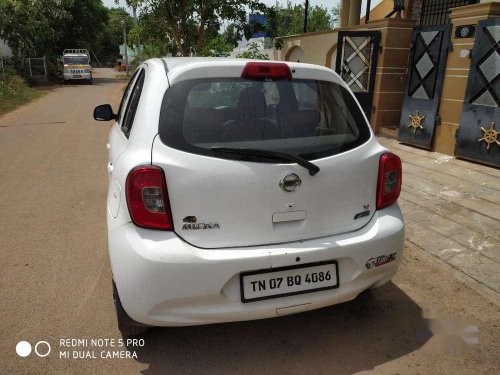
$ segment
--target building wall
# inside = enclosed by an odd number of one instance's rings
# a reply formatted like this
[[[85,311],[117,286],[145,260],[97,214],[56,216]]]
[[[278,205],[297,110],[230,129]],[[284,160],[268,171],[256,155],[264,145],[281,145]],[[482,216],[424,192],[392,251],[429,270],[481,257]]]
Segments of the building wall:
[[[296,60],[291,60],[296,56],[303,56],[300,62],[316,64],[326,66],[332,68],[332,64],[335,65],[334,58],[332,62],[328,58],[332,53],[332,48],[335,49],[337,42],[338,30],[331,30],[329,31],[325,31],[298,35],[283,38],[284,46],[283,50],[275,51],[275,59],[285,61],[298,61]],[[299,52],[303,50],[303,54]]]

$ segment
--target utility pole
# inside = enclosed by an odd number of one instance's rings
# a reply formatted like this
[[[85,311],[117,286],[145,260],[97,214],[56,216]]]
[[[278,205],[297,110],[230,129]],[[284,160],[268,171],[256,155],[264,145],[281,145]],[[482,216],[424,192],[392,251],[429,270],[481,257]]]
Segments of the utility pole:
[[[305,4],[304,19],[304,28],[303,32],[306,33],[307,33],[307,27],[308,15],[309,1],[307,0],[305,0]]]
[[[135,27],[138,27],[137,8],[137,4],[135,3],[134,3],[132,5],[133,18]],[[142,57],[141,44],[140,46],[141,41],[139,39],[137,47],[137,56],[139,63],[142,63]]]
[[[123,29],[123,33],[124,51],[125,56],[126,72],[127,77],[129,74],[129,66],[128,55],[127,40],[126,29],[124,20],[122,20]]]

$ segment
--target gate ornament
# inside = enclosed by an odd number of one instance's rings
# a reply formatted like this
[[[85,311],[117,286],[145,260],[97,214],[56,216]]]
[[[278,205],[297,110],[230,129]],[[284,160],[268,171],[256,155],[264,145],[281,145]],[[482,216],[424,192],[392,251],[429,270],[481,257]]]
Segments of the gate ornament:
[[[478,142],[482,142],[483,141],[487,143],[487,151],[489,151],[491,144],[495,143],[500,146],[500,141],[498,140],[498,136],[500,132],[495,130],[495,124],[496,123],[492,122],[490,128],[486,129],[483,127],[480,129],[484,132],[483,137],[478,140]]]
[[[425,118],[425,116],[420,116],[419,114],[419,110],[417,110],[415,115],[409,115],[410,119],[410,123],[409,123],[408,127],[412,128],[414,133],[415,134],[418,129],[424,129],[422,125],[422,123]]]

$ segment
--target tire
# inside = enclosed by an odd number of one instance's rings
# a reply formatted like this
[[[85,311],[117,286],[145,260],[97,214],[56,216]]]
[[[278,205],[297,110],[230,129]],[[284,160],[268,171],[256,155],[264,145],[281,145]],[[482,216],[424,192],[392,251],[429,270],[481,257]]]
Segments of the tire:
[[[116,285],[113,280],[113,301],[115,308],[117,316],[118,327],[123,337],[128,337],[140,335],[148,331],[151,327],[135,321],[127,314],[122,305],[120,300]]]

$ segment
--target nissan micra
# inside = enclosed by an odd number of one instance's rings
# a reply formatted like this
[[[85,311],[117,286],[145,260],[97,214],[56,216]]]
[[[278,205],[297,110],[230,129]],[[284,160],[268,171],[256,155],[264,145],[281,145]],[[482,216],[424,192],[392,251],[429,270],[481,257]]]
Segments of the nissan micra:
[[[93,118],[100,121],[115,120],[109,135],[109,186],[107,202],[108,245],[113,278],[113,288],[119,328],[124,336],[143,333],[149,326],[184,326],[267,318],[307,311],[351,300],[363,291],[381,286],[394,276],[402,259],[404,222],[397,201],[401,189],[402,171],[401,160],[378,143],[356,98],[339,76],[331,70],[317,65],[236,59],[171,58],[149,60],[141,64],[130,79],[117,113],[107,104],[96,107]]]

